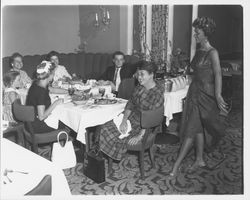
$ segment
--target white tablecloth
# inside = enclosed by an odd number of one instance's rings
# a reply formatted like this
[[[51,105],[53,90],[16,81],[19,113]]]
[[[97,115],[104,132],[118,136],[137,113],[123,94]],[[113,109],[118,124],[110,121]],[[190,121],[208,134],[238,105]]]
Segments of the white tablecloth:
[[[166,125],[168,126],[170,122],[173,118],[173,114],[175,113],[182,112],[183,108],[183,98],[185,98],[186,97],[189,86],[188,84],[185,88],[174,92],[165,92],[164,95],[164,114],[166,117]]]
[[[51,127],[57,129],[59,120],[74,130],[77,134],[77,140],[83,143],[84,144],[86,144],[85,136],[86,128],[103,124],[108,121],[113,119],[124,110],[127,100],[121,100],[121,102],[119,103],[108,105],[98,105],[93,108],[87,108],[83,105],[81,105],[75,106],[72,102],[65,104],[58,105],[52,112],[51,115],[44,121]]]
[[[70,127],[79,134],[77,135],[77,139],[85,144],[85,135],[84,137],[85,128],[101,124],[106,122],[112,119],[124,109],[125,105],[117,105],[101,106],[102,109],[94,109],[88,110],[78,109],[82,106],[73,106],[73,104],[65,104],[60,106],[53,111],[51,116],[46,120],[51,127],[56,128],[58,127],[58,120],[60,120],[64,123]],[[183,106],[182,99],[186,97],[189,86],[188,84],[184,89],[178,90],[174,92],[165,92],[164,97],[164,114],[166,117],[166,125],[168,126],[170,122],[173,118],[174,113],[182,112]],[[22,103],[24,103],[26,98],[27,90],[22,89],[19,93],[21,97]],[[58,96],[58,94],[49,94],[53,103],[54,96]],[[59,95],[62,99],[65,95]],[[107,112],[107,114],[103,114],[103,112]]]
[[[52,197],[59,197],[64,199],[70,198],[71,193],[65,176],[62,170],[57,167],[50,161],[10,141],[4,138],[3,138],[1,142],[1,199],[19,199],[23,197],[28,192],[36,186],[46,174],[52,175]],[[7,174],[12,181],[12,183],[9,182],[7,178],[3,175],[4,169],[12,169],[12,170],[28,172],[28,174],[23,174],[15,172]],[[4,180],[6,184],[3,183]]]

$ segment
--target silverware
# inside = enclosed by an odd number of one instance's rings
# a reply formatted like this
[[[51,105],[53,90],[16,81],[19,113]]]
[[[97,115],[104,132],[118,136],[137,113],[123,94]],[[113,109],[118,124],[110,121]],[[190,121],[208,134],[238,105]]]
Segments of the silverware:
[[[5,170],[3,175],[6,176],[9,182],[12,183],[12,180],[8,177],[7,173],[9,172],[6,170]]]
[[[13,172],[25,174],[28,174],[28,172],[19,171],[15,171],[10,169],[9,171],[7,168],[7,172],[13,173]]]

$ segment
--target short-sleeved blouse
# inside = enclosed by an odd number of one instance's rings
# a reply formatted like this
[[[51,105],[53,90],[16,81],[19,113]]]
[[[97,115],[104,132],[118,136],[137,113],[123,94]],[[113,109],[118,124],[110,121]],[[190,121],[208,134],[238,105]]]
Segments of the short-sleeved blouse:
[[[70,79],[72,78],[70,74],[68,72],[64,66],[60,65],[58,65],[55,70],[55,72],[54,79],[52,80],[57,81],[59,81],[57,80],[65,77],[71,78]]]
[[[2,103],[3,107],[2,116],[3,120],[5,120],[11,122],[15,122],[15,120],[13,116],[12,109],[12,103],[14,102],[10,96],[13,96],[14,98],[14,100],[20,98],[20,96],[16,90],[12,88],[5,88],[3,92],[4,92],[3,95],[3,99]]]
[[[20,77],[19,86],[21,88],[25,88],[27,84],[31,84],[32,82],[32,80],[25,71],[21,70],[10,69],[12,70],[10,71],[16,71],[20,73]]]
[[[49,94],[49,89],[47,88],[39,87],[41,86],[37,85],[37,82],[34,82],[30,88],[28,92],[27,98],[26,101],[26,105],[29,105],[34,106],[36,115],[37,115],[37,106],[40,105],[44,105],[46,110],[51,104],[51,100]]]

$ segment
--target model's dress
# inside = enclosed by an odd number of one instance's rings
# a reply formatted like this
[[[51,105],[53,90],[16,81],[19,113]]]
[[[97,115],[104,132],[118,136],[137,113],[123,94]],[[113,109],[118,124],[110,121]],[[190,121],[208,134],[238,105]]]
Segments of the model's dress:
[[[191,63],[191,66],[194,71],[194,76],[191,84],[189,88],[185,103],[183,112],[181,125],[180,134],[182,140],[187,137],[194,137],[198,133],[204,133],[204,128],[208,134],[212,136],[215,143],[217,143],[221,137],[225,134],[225,129],[227,125],[225,116],[220,115],[220,110],[219,110],[215,96],[215,80],[211,61],[208,57],[208,55],[211,51],[216,49],[212,49],[208,51],[197,50],[197,51]]]
[[[153,110],[160,107],[164,105],[164,87],[157,83],[156,86],[148,90],[144,86],[138,85],[135,89],[131,98],[126,105],[125,110],[131,110],[131,113],[128,119],[130,121],[132,129],[129,136],[123,139],[119,139],[120,133],[117,128],[113,121],[113,120],[106,123],[101,127],[100,134],[100,138],[99,142],[100,150],[106,154],[110,157],[116,160],[121,160],[123,155],[127,150],[126,146],[129,139],[139,133],[141,129],[140,122],[140,110]]]

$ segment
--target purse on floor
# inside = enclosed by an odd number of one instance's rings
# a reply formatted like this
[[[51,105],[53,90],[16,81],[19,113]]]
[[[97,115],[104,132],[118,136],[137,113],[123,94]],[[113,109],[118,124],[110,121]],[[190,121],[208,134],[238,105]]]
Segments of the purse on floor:
[[[91,179],[97,183],[100,183],[105,182],[105,161],[100,152],[99,151],[91,150],[87,153],[87,158],[85,162],[85,164],[83,168],[83,171],[86,176]]]
[[[76,164],[76,156],[73,145],[72,141],[68,141],[68,134],[64,131],[62,131],[58,133],[57,138],[57,142],[53,143],[52,155],[51,158],[52,162],[60,168],[63,169],[71,168],[75,166]],[[67,136],[64,146],[62,145],[61,144],[59,140],[61,134],[66,134]]]

